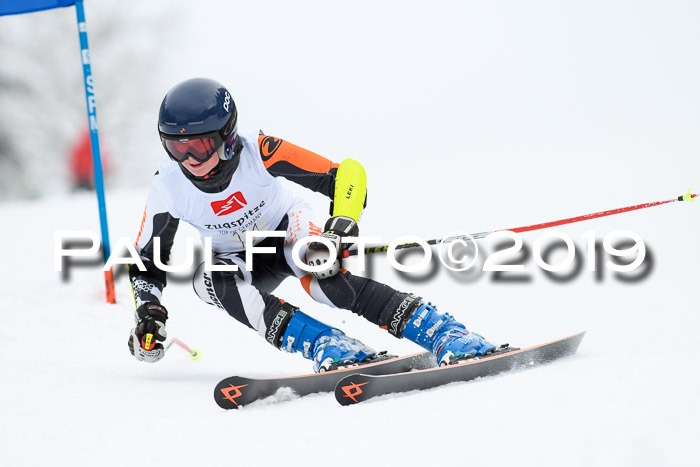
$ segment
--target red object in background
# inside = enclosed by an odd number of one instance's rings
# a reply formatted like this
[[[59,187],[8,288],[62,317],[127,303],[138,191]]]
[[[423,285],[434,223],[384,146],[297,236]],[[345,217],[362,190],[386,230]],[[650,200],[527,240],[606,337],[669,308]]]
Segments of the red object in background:
[[[71,151],[70,156],[70,168],[73,179],[73,185],[75,189],[83,189],[94,190],[95,186],[91,147],[90,132],[87,128],[81,132]],[[108,175],[109,167],[107,153],[103,148],[101,153],[104,176]]]

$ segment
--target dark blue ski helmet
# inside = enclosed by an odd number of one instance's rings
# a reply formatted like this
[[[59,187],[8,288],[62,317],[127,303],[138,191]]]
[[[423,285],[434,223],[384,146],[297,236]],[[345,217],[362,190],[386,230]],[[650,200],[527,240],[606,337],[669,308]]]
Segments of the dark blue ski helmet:
[[[225,87],[216,81],[205,78],[195,78],[184,81],[170,89],[163,100],[160,108],[158,124],[159,132],[164,147],[172,159],[181,162],[191,155],[199,160],[207,160],[216,150],[223,161],[233,158],[239,138],[237,130],[237,110],[232,97]]]

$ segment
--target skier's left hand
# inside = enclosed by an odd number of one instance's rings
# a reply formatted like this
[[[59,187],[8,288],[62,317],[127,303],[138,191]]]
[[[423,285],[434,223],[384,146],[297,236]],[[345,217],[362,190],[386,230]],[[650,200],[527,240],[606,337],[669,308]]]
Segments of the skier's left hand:
[[[332,277],[340,271],[342,264],[342,259],[344,251],[344,246],[342,242],[342,237],[359,236],[359,228],[356,222],[352,218],[341,216],[337,216],[329,219],[325,224],[324,233],[320,235],[331,242],[335,248],[336,252],[335,257],[331,257],[329,249],[324,243],[318,242],[312,242],[307,249],[305,260],[307,265],[316,266],[323,264],[329,264],[326,269],[313,273],[317,279],[324,279]]]

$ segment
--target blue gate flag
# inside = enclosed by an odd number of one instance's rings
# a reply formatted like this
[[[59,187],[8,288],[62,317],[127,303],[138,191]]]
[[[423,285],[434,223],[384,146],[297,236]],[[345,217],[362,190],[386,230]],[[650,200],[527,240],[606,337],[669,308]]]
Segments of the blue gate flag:
[[[75,4],[76,0],[3,0],[0,3],[0,16],[7,15],[27,13],[32,12],[50,9],[70,6]]]
[[[103,174],[100,153],[93,79],[91,72],[90,59],[87,36],[87,30],[83,5],[83,0],[0,0],[0,16],[26,13],[75,5],[76,11],[83,69],[89,127],[90,131],[91,147],[95,180],[95,188],[98,200],[98,206],[102,236],[102,246],[105,264],[111,254],[109,240]],[[104,271],[107,303],[116,303],[116,296],[114,286],[113,270]]]

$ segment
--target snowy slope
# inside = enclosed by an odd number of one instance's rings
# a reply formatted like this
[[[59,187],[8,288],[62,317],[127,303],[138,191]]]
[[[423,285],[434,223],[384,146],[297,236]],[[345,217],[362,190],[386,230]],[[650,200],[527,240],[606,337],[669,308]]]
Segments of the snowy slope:
[[[3,457],[11,459],[11,465],[85,465],[95,461],[103,465],[167,463],[177,465],[237,463],[243,465],[299,464],[309,457],[325,462],[338,455],[337,443],[360,440],[373,461],[405,458],[411,466],[436,457],[448,461],[467,455],[471,462],[482,464],[647,464],[687,460],[697,433],[697,352],[692,267],[683,251],[699,224],[693,206],[672,206],[597,223],[597,230],[613,229],[621,224],[641,232],[655,251],[656,266],[646,281],[633,286],[608,280],[596,285],[586,273],[566,285],[554,285],[532,269],[532,284],[493,284],[486,276],[474,283],[460,284],[439,269],[435,280],[413,284],[396,277],[377,259],[374,271],[375,278],[424,294],[471,326],[495,340],[527,345],[582,329],[589,331],[577,356],[536,370],[343,408],[329,394],[275,405],[258,404],[235,412],[223,412],[212,402],[212,388],[221,378],[233,374],[269,376],[309,371],[310,365],[303,359],[278,352],[245,327],[195,298],[188,280],[172,281],[164,298],[172,313],[168,326],[170,335],[202,350],[202,359],[194,363],[176,347],[157,366],[135,362],[126,349],[126,338],[133,323],[129,285],[123,273],[118,276],[118,305],[103,305],[101,275],[97,266],[73,268],[68,283],[52,270],[52,228],[97,228],[96,221],[87,221],[95,203],[88,195],[1,206],[0,217],[26,226],[41,217],[44,227],[27,231],[24,240],[32,248],[19,248],[8,228],[2,231],[4,254],[0,348],[3,369],[2,426]],[[311,301],[291,278],[278,294],[374,346],[401,353],[413,351],[411,343],[396,340],[346,311],[332,311]],[[108,207],[115,237],[135,231],[144,192],[110,192]],[[336,460],[339,465],[353,465],[361,458],[344,454]],[[677,242],[666,242],[657,224],[665,223]]]
[[[99,230],[95,199],[89,195],[55,196],[0,204],[0,361],[2,365],[0,444],[1,465],[383,465],[688,465],[698,458],[697,333],[699,327],[697,282],[699,205],[679,203],[564,227],[580,247],[584,231],[593,230],[599,240],[613,230],[632,230],[643,238],[654,260],[648,275],[638,282],[623,282],[605,269],[601,281],[584,269],[567,282],[553,282],[526,257],[527,282],[496,282],[492,274],[454,275],[438,264],[427,273],[406,277],[389,268],[382,254],[371,259],[371,277],[422,295],[490,339],[525,346],[585,329],[587,333],[577,356],[539,369],[342,408],[327,394],[276,404],[262,403],[232,412],[221,411],[211,399],[215,383],[232,374],[267,376],[308,372],[312,366],[302,358],[278,352],[248,329],[196,298],[186,273],[173,276],[163,298],[170,311],[168,333],[203,352],[197,363],[176,347],[156,366],[135,362],[125,344],[134,320],[130,289],[123,270],[117,273],[117,306],[105,305],[99,261],[71,269],[69,281],[53,270],[53,239],[55,230]],[[130,107],[138,121],[155,121],[159,96],[177,81],[199,74],[221,80],[234,92],[242,128],[258,127],[338,161],[350,156],[362,162],[369,176],[369,204],[361,222],[362,233],[389,239],[406,233],[431,238],[457,230],[475,232],[520,226],[677,196],[692,186],[699,191],[700,59],[699,7],[693,3],[606,2],[565,5],[555,2],[353,2],[353,7],[327,2],[176,2],[171,3],[190,20],[169,43],[154,29],[149,42],[178,57],[156,84],[159,94]],[[416,351],[411,342],[397,341],[360,318],[313,303],[291,278],[276,294],[371,345],[401,354]],[[115,124],[109,138],[120,179],[144,180],[162,155],[153,124],[148,140]],[[136,236],[148,187],[127,183],[107,192],[111,239]],[[89,1],[87,15],[97,23],[111,10]],[[182,237],[194,232],[181,226],[173,263],[184,258]],[[322,222],[328,201],[307,192]],[[141,85],[130,72],[117,75],[126,88]],[[108,47],[94,40],[93,57],[108,55]],[[164,55],[153,54],[153,68],[165,68]],[[169,24],[169,11],[158,8],[159,24]],[[539,233],[522,235],[531,248]],[[39,180],[57,175],[30,173]],[[121,153],[119,141],[130,141]]]

